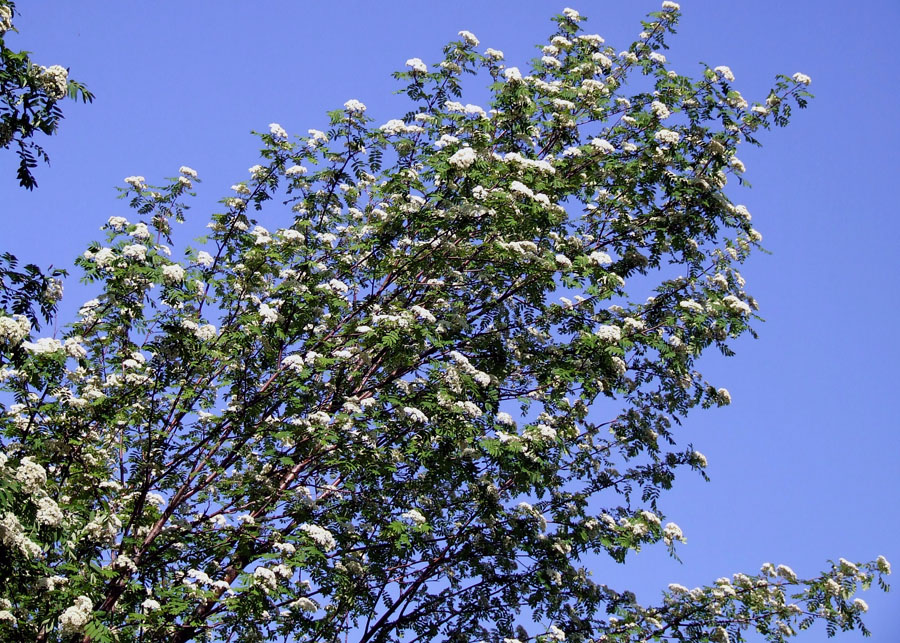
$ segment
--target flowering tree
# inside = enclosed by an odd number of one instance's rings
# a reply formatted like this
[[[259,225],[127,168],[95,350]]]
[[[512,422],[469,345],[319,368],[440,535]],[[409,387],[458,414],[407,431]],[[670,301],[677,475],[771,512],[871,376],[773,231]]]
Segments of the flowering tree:
[[[54,134],[63,115],[57,102],[68,96],[74,98],[81,97],[84,102],[93,101],[93,95],[81,84],[68,78],[68,70],[58,65],[45,68],[35,64],[29,59],[29,52],[10,50],[5,43],[5,33],[14,30],[15,4],[9,0],[0,0],[0,148],[16,147],[19,162],[17,177],[20,185],[30,190],[38,185],[31,172],[39,158],[49,161],[47,154],[33,139],[38,132],[49,135]],[[17,257],[5,252],[0,257],[0,308],[8,314],[22,314],[36,327],[39,323],[39,317],[50,319],[61,292],[57,278],[64,275],[64,271],[52,270],[46,276],[37,266],[30,264],[19,268]]]
[[[0,629],[5,639],[46,641],[345,640],[554,641],[739,640],[751,628],[778,642],[822,619],[829,632],[863,627],[864,602],[852,595],[890,572],[888,561],[834,563],[818,577],[800,579],[788,566],[769,566],[694,589],[671,585],[658,605],[638,605],[634,595],[593,581],[583,564],[596,553],[624,563],[629,553],[658,543],[674,555],[683,535],[676,523],[664,523],[658,500],[682,469],[704,474],[704,455],[678,442],[677,421],[695,407],[728,404],[729,392],[706,382],[694,363],[711,346],[728,354],[730,340],[751,331],[755,305],[737,268],[760,242],[747,210],[725,195],[726,179],[745,170],[734,150],[772,125],[786,126],[792,105],[805,106],[807,76],[778,76],[770,94],[752,105],[735,89],[729,68],[709,69],[696,81],[669,69],[661,51],[679,16],[677,4],[665,1],[636,42],[619,53],[582,29],[579,13],[566,8],[530,72],[522,72],[463,30],[434,67],[414,58],[397,74],[411,103],[409,113],[375,128],[357,99],[331,114],[331,128],[294,139],[276,123],[263,135],[262,159],[224,200],[199,248],[184,245],[173,233],[198,174],[188,167],[163,187],[130,176],[123,191],[135,214],[109,218],[107,241],[90,247],[78,263],[98,291],[61,338],[34,337],[25,316],[0,317],[1,385],[15,399],[2,416],[0,470]],[[467,73],[491,83],[488,108],[458,102]],[[261,216],[283,217],[274,233],[258,224]]]

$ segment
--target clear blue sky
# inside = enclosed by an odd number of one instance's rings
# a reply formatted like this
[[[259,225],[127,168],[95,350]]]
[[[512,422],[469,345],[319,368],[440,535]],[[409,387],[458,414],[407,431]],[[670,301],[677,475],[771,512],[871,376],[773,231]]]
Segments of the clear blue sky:
[[[814,575],[829,558],[872,559],[883,553],[900,571],[900,429],[896,407],[900,350],[894,337],[900,316],[895,198],[899,137],[897,124],[899,56],[892,33],[900,20],[900,3],[894,0],[847,3],[830,0],[682,0],[684,16],[668,57],[674,69],[697,74],[699,61],[731,67],[746,98],[761,99],[775,72],[810,74],[816,98],[788,129],[762,134],[763,148],[741,151],[753,189],[733,187],[732,198],[748,206],[772,256],[758,254],[745,269],[749,289],[761,303],[760,339],[740,342],[737,357],[705,359],[709,379],[730,389],[735,402],[729,407],[694,414],[680,434],[709,457],[710,484],[686,474],[661,505],[688,536],[680,564],[648,549],[623,568],[599,566],[595,578],[654,602],[669,581],[694,586],[737,571],[755,572],[764,561],[789,564],[801,575]],[[0,154],[0,248],[42,265],[69,267],[111,214],[129,214],[113,188],[127,175],[142,174],[152,183],[188,164],[203,178],[189,224],[200,232],[216,200],[256,162],[257,141],[248,132],[277,122],[296,135],[327,126],[325,112],[354,97],[364,102],[378,123],[405,112],[390,73],[411,57],[436,62],[442,44],[466,28],[522,68],[550,32],[549,17],[564,7],[554,1],[362,2],[233,2],[20,2],[19,36],[9,35],[9,45],[34,51],[37,63],[65,65],[98,96],[93,106],[68,105],[59,135],[44,142],[54,164],[36,170],[40,188],[31,194],[15,186],[13,154]],[[589,19],[586,28],[622,49],[640,32],[640,18],[660,5],[656,0],[568,0]],[[894,593],[867,592],[874,642],[900,641],[900,582]],[[70,278],[64,311],[76,310],[87,293]],[[799,640],[824,639],[820,629]],[[861,641],[857,633],[836,640]]]

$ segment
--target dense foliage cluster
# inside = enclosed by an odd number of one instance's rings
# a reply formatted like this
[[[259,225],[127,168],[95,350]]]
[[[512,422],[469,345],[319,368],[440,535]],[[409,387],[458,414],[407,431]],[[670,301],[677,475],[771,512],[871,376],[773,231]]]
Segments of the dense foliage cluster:
[[[656,503],[682,468],[704,474],[705,456],[677,440],[678,421],[693,407],[728,404],[729,393],[704,379],[695,362],[710,347],[728,354],[730,341],[750,331],[756,305],[737,269],[761,240],[745,207],[733,203],[723,188],[745,170],[735,151],[772,125],[786,125],[793,105],[804,106],[808,76],[778,77],[770,94],[752,104],[735,89],[731,70],[719,66],[694,80],[671,69],[661,51],[679,16],[677,4],[666,1],[634,43],[620,53],[582,28],[583,17],[567,8],[528,71],[521,71],[465,30],[433,67],[414,57],[398,74],[410,102],[409,113],[378,126],[357,99],[331,114],[330,129],[294,138],[275,123],[262,135],[263,155],[212,216],[208,236],[197,249],[176,238],[173,222],[182,220],[197,173],[186,166],[163,187],[129,176],[123,191],[134,213],[108,219],[106,241],[91,246],[77,262],[98,292],[60,338],[35,336],[25,316],[0,316],[0,381],[10,400],[0,421],[0,633],[6,640],[83,641],[293,640],[298,641],[555,641],[739,640],[748,627],[777,642],[821,619],[831,631],[861,626],[866,604],[852,594],[891,571],[886,559],[858,565],[841,559],[817,578],[800,579],[783,564],[693,589],[672,585],[659,605],[648,606],[593,579],[582,561],[597,553],[623,563],[629,553],[657,544],[674,552],[683,535]],[[488,81],[492,97],[485,107],[459,102],[467,74]]]

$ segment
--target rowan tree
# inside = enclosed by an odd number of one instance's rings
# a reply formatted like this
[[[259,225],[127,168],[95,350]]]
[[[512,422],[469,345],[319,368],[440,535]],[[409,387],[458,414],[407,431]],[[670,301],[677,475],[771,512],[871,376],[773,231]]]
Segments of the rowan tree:
[[[569,8],[554,18],[555,29],[528,69],[516,68],[464,30],[434,66],[413,57],[396,76],[409,100],[409,112],[379,125],[355,98],[330,114],[329,128],[294,138],[276,123],[261,135],[261,157],[211,216],[208,236],[195,247],[181,241],[172,223],[183,220],[198,173],[187,167],[161,186],[132,175],[121,190],[132,212],[108,219],[106,241],[94,243],[77,262],[96,293],[60,338],[34,336],[25,317],[0,317],[3,387],[14,400],[3,416],[0,467],[1,631],[8,640],[69,641],[339,641],[740,641],[749,628],[779,642],[821,620],[829,633],[861,627],[866,604],[853,593],[890,573],[888,561],[831,563],[819,577],[800,578],[784,564],[717,580],[706,588],[668,587],[660,604],[647,605],[591,576],[585,559],[601,554],[621,563],[644,547],[677,548],[685,535],[663,517],[662,496],[682,470],[705,476],[706,457],[679,439],[679,425],[691,409],[729,403],[730,394],[698,373],[697,358],[752,331],[756,306],[738,269],[761,241],[748,212],[724,187],[745,171],[735,151],[807,103],[807,75],[778,76],[770,92],[753,103],[740,94],[728,67],[708,68],[697,80],[671,70],[662,52],[679,16],[679,5],[665,1],[636,41],[620,52],[581,28],[585,19]],[[462,100],[466,80],[488,82],[491,100],[483,107]],[[260,225],[261,217],[283,221],[273,232]]]

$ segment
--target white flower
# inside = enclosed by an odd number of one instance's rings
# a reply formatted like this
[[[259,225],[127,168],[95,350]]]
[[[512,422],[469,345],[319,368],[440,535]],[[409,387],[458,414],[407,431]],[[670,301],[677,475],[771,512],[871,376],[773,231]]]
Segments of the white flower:
[[[268,593],[269,590],[277,589],[277,578],[275,572],[265,567],[260,566],[254,570],[253,575],[254,584],[261,586],[264,592]]]
[[[751,309],[749,305],[733,295],[728,295],[721,300],[726,304],[727,307],[734,311],[748,316],[751,312]]]
[[[290,177],[301,176],[306,174],[308,170],[304,167],[299,165],[293,165],[285,170],[285,175]]]
[[[15,344],[27,337],[31,329],[30,321],[24,315],[15,315],[12,317],[0,317],[0,340],[4,340],[11,344]]]
[[[602,266],[610,265],[612,261],[611,257],[607,253],[600,251],[592,251],[588,257],[591,262],[597,265]]]
[[[52,498],[46,496],[41,498],[37,502],[37,508],[36,519],[38,523],[53,527],[60,525],[63,520],[63,514],[58,505]]]
[[[262,303],[259,308],[259,314],[263,325],[273,324],[277,322],[279,318],[279,313],[268,305],[269,304]]]
[[[502,51],[491,48],[485,49],[484,55],[489,58],[493,60],[501,60],[505,57]]]
[[[129,223],[127,219],[123,217],[117,216],[112,216],[107,220],[107,225],[114,230],[121,232]]]
[[[413,421],[419,423],[425,423],[429,422],[429,417],[420,410],[414,407],[407,406],[402,409],[403,413],[409,418]]]
[[[522,77],[521,73],[517,67],[510,67],[505,70],[504,73],[505,78],[510,82],[522,81]]]
[[[622,336],[620,327],[613,325],[600,325],[593,334],[597,335],[602,341],[613,343],[616,343],[620,341]]]
[[[129,176],[124,179],[124,182],[130,185],[134,188],[139,190],[146,187],[145,180],[144,176]]]
[[[778,565],[776,569],[776,574],[789,582],[797,582],[797,577],[795,572],[789,567],[785,565]]]
[[[811,79],[808,75],[798,72],[792,75],[794,81],[800,84],[807,85],[811,84]]]
[[[883,555],[879,555],[876,561],[876,565],[878,570],[882,573],[887,575],[891,575],[891,566],[889,562]]]
[[[76,598],[73,605],[66,609],[59,618],[59,624],[62,636],[67,636],[80,633],[87,624],[91,616],[93,609],[93,602],[87,597],[82,595]]]
[[[566,640],[566,636],[565,632],[556,626],[551,624],[545,636],[551,640],[562,641]]]
[[[141,244],[133,244],[124,247],[122,250],[122,255],[126,258],[138,261],[143,261],[146,259],[147,247]]]
[[[181,166],[179,169],[179,173],[186,176],[194,179],[198,179],[198,173],[193,169],[187,166]]]
[[[158,610],[161,606],[159,602],[153,599],[149,598],[141,602],[141,607],[148,612]]]
[[[409,520],[415,524],[418,525],[424,524],[426,522],[426,518],[416,509],[412,509],[402,514],[401,513],[401,517]]]
[[[580,15],[578,11],[570,8],[564,8],[562,14],[567,18],[572,21],[580,21]]]
[[[706,456],[702,453],[698,451],[693,451],[692,456],[692,460],[695,464],[701,468],[706,468],[708,464]],[[726,392],[727,395],[727,391],[724,389],[719,389]]]
[[[608,141],[604,139],[599,138],[595,138],[590,141],[591,146],[603,155],[615,152],[615,147]]]
[[[288,133],[277,123],[269,123],[269,130],[272,136],[276,138],[286,139],[288,137]]]
[[[34,493],[42,489],[46,483],[46,472],[42,466],[26,456],[22,458],[19,465],[16,470],[15,477],[22,485],[23,490],[27,493]]]
[[[427,73],[427,67],[423,61],[419,58],[411,58],[406,61],[406,66],[411,68],[413,72],[422,73]]]
[[[729,82],[734,82],[735,77],[731,69],[727,66],[716,66],[714,71],[720,76]]]
[[[681,137],[679,133],[668,129],[660,129],[654,136],[655,140],[660,143],[666,145],[677,144],[680,140]]]
[[[524,196],[534,198],[534,192],[528,187],[522,183],[518,181],[512,181],[510,184],[509,189],[511,192],[519,194]]]
[[[477,155],[474,149],[465,146],[453,154],[448,160],[451,166],[460,169],[466,169],[473,165],[477,157]]]
[[[179,264],[170,264],[162,267],[162,273],[164,280],[170,283],[179,283],[183,281],[185,273],[184,269]]]
[[[681,528],[676,524],[671,522],[666,524],[663,530],[663,536],[664,542],[669,545],[676,541],[686,542]]]
[[[319,609],[315,602],[310,599],[306,597],[301,597],[289,605],[303,611],[311,613],[315,612]]]
[[[680,6],[678,3],[670,1],[671,0],[667,0],[662,3],[662,11],[676,11],[680,10]]]
[[[670,111],[667,106],[663,103],[659,101],[653,101],[651,104],[651,111],[656,115],[659,120],[663,120],[667,118],[671,115]]]
[[[509,426],[515,426],[516,422],[509,413],[503,412],[498,412],[496,416],[495,421],[499,424]]]
[[[351,99],[344,103],[344,107],[347,112],[353,114],[363,114],[366,110],[366,106],[361,102],[355,99]]]
[[[217,331],[215,326],[211,324],[207,324],[197,328],[194,333],[196,337],[202,341],[208,341],[214,339],[217,335]]]
[[[465,41],[468,46],[477,47],[480,41],[475,37],[475,35],[468,31],[464,30],[458,32],[458,35]]]
[[[868,611],[868,605],[864,600],[860,598],[856,598],[853,602],[854,607],[856,607],[859,611],[866,612]]]
[[[47,93],[49,98],[53,100],[59,100],[63,98],[67,95],[67,81],[68,71],[63,67],[58,65],[54,65],[42,71],[40,78],[40,82],[42,86]]]
[[[63,346],[60,341],[52,338],[41,338],[36,342],[23,342],[22,346],[29,352],[36,354],[42,354],[55,353],[63,350]]]
[[[197,257],[197,263],[202,266],[207,267],[211,267],[214,262],[214,258],[208,252],[204,251],[199,251]]]
[[[731,403],[732,399],[728,390],[724,388],[720,388],[716,390],[716,400],[718,405],[721,406],[727,405]]]
[[[335,549],[337,543],[330,531],[318,526],[310,524],[305,524],[300,527],[315,543],[322,547],[325,552]]]

